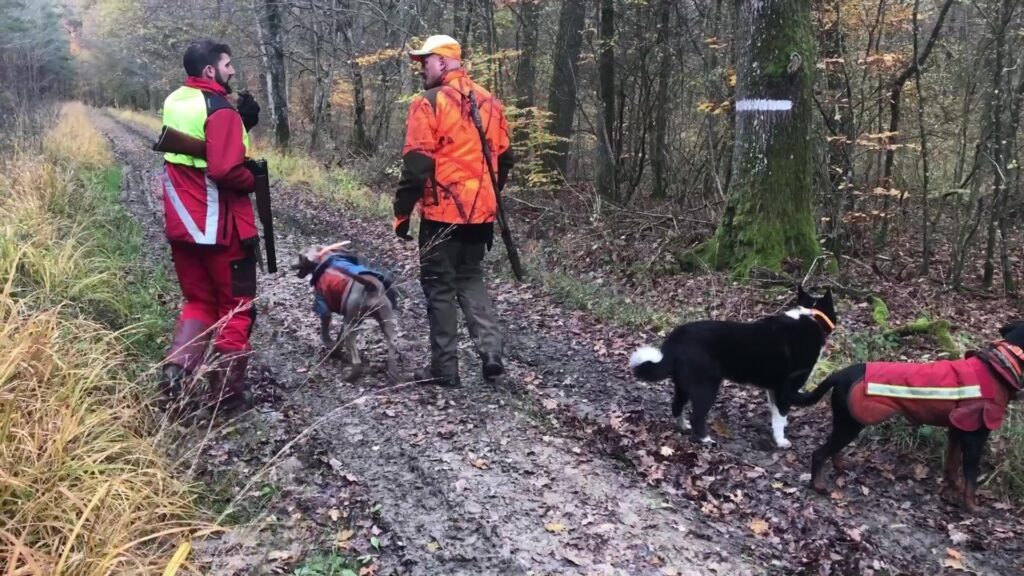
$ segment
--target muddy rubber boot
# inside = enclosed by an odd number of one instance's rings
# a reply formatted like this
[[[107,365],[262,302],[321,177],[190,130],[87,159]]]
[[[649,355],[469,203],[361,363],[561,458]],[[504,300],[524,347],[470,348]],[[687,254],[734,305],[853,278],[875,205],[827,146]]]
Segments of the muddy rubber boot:
[[[461,387],[461,380],[457,373],[450,375],[441,374],[428,366],[414,371],[413,376],[413,381],[418,383],[442,386],[442,387]]]
[[[165,411],[182,400],[185,380],[189,375],[182,366],[175,364],[167,364],[162,368],[160,378],[157,385],[159,394],[156,402],[159,410]]]
[[[165,362],[158,384],[159,397],[158,407],[165,409],[183,402],[192,392],[189,385],[192,375],[202,362],[208,344],[212,336],[209,324],[196,320],[179,320],[176,324],[170,345],[165,356]]]
[[[221,367],[217,372],[222,372],[221,378],[211,378],[210,398],[212,406],[217,406],[218,412],[226,412],[238,409],[250,409],[253,404],[253,395],[249,389],[246,375],[250,353],[234,353],[223,356]]]
[[[500,355],[494,354],[484,354],[482,357],[482,368],[483,376],[486,381],[493,381],[504,374],[504,369]]]

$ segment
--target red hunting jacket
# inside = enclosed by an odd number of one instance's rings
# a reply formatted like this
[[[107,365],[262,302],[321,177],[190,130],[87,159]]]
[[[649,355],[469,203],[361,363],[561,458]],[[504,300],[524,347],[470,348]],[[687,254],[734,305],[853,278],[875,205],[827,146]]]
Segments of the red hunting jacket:
[[[254,178],[251,172],[243,166],[246,152],[242,136],[244,130],[240,116],[234,107],[217,107],[207,116],[204,129],[207,154],[206,169],[166,162],[163,180],[166,236],[169,241],[208,245],[230,245],[235,238],[245,241],[258,237],[253,208],[248,195],[254,190]],[[223,102],[226,92],[217,82],[188,76],[184,85],[210,94],[206,101]]]

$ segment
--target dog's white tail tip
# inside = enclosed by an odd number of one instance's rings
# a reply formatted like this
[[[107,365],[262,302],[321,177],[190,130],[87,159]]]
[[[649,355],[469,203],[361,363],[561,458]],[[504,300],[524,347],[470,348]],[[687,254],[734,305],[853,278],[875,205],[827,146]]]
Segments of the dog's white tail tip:
[[[634,369],[642,364],[646,362],[659,363],[663,360],[663,355],[659,349],[649,346],[643,346],[634,352],[631,356],[629,362],[630,369]]]

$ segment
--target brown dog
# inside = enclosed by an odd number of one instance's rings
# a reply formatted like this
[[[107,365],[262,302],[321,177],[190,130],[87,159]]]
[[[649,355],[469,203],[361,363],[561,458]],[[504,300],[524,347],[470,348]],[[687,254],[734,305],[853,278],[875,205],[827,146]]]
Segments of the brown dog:
[[[387,373],[391,382],[400,382],[399,355],[396,335],[394,302],[384,283],[382,274],[365,266],[359,255],[342,249],[350,243],[347,241],[328,246],[313,245],[298,255],[297,263],[292,267],[300,278],[311,276],[310,283],[315,293],[314,309],[321,320],[321,340],[333,358],[341,358],[352,362],[352,370],[347,379],[351,382],[359,378],[364,369],[357,349],[356,328],[367,317],[375,318],[383,333],[388,347]],[[342,316],[343,321],[336,340],[331,338],[330,329],[334,313]],[[348,358],[344,358],[340,345],[343,340]]]

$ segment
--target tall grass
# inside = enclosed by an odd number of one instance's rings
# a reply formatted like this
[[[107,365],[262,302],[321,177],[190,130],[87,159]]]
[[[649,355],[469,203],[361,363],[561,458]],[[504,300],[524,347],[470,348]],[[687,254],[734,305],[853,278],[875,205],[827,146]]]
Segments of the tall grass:
[[[23,150],[6,159],[0,179],[0,564],[7,574],[57,575],[162,574],[181,543],[203,526],[196,523],[195,496],[164,458],[157,440],[159,431],[145,407],[145,391],[138,383],[142,368],[151,364],[167,317],[151,295],[160,288],[152,277],[143,283],[125,271],[138,265],[139,233],[116,203],[120,179],[105,139],[92,127],[85,106],[70,103],[62,109],[58,123],[43,137],[41,150]],[[150,297],[136,292],[147,287]]]

